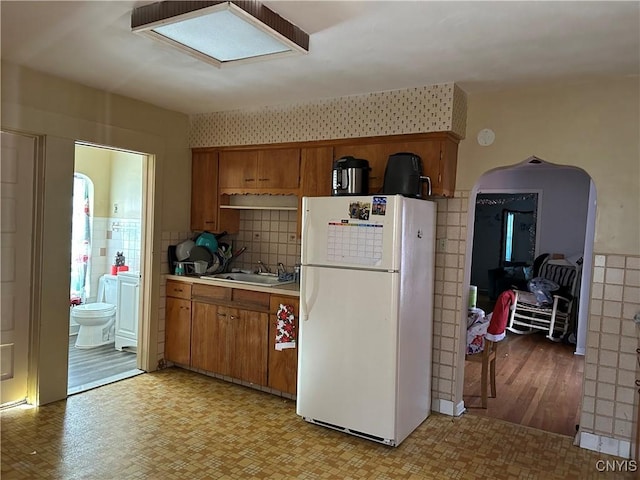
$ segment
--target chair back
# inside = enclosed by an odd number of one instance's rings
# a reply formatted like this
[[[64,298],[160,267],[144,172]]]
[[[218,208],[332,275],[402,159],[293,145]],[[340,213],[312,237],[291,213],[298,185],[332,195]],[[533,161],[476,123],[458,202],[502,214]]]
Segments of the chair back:
[[[539,276],[555,283],[572,296],[575,296],[578,277],[578,268],[572,265],[566,265],[549,263],[549,259],[547,258],[540,268],[540,272]]]

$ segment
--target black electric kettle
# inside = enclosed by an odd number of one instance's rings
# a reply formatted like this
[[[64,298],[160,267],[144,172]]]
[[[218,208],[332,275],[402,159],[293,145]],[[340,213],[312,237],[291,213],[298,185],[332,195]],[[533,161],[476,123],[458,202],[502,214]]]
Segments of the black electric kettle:
[[[346,156],[333,162],[332,177],[332,188],[331,192],[332,196],[347,195],[364,195],[368,194],[368,176],[370,169],[368,160],[358,159],[351,156]]]

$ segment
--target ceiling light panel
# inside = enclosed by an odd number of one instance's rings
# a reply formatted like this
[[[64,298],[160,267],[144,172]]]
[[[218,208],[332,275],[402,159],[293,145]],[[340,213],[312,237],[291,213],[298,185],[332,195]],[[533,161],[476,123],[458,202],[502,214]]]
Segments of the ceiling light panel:
[[[297,27],[265,7],[259,2],[170,2],[157,3],[137,8],[132,13],[132,30],[169,44],[195,57],[218,66],[234,63],[239,63],[266,58],[274,58],[297,53],[305,53],[308,49],[308,35]]]

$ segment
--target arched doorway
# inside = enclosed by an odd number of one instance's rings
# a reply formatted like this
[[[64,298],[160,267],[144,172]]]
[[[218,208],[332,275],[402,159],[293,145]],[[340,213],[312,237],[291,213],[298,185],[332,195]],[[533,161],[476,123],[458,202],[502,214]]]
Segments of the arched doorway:
[[[520,338],[509,346],[509,335],[499,347],[496,375],[497,399],[489,399],[488,409],[475,408],[481,404],[474,399],[475,387],[479,388],[479,372],[474,374],[475,364],[465,364],[465,381],[463,397],[467,411],[568,435],[574,435],[581,409],[583,360],[586,344],[589,291],[591,279],[595,217],[595,188],[590,176],[580,168],[551,164],[533,156],[518,164],[489,171],[480,177],[470,195],[467,241],[467,255],[464,275],[465,285],[474,284],[471,280],[486,277],[484,288],[479,288],[478,303],[490,310],[493,306],[488,297],[489,271],[502,265],[494,265],[484,257],[478,261],[484,243],[488,245],[487,251],[505,252],[500,245],[504,238],[487,235],[488,230],[476,225],[476,207],[478,199],[487,198],[487,193],[498,194],[503,191],[506,203],[509,195],[521,200],[528,196],[525,192],[536,192],[538,196],[536,210],[537,218],[532,257],[546,252],[562,256],[567,262],[582,262],[582,273],[578,311],[570,344],[566,342],[560,345],[531,336],[527,339]],[[563,427],[554,427],[553,415],[562,415],[568,419]],[[535,365],[536,355],[545,361]],[[554,356],[560,348],[565,350],[558,357]],[[479,265],[485,272],[473,271]],[[495,263],[505,260],[496,255]]]

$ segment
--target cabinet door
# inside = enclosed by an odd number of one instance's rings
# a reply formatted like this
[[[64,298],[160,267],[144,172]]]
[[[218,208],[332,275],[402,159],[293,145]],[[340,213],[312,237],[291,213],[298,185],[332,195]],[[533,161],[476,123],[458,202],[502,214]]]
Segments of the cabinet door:
[[[294,329],[297,340],[298,322],[299,299],[295,297],[272,295],[270,305],[268,368],[268,386],[277,390],[295,395],[297,387],[297,364],[298,348],[293,348],[278,350],[275,349],[278,321],[277,313],[281,305],[289,305],[293,307],[294,313]]]
[[[457,167],[457,161],[458,143],[449,137],[441,141],[440,152],[440,160],[437,181],[433,189],[433,193],[439,195],[447,197],[453,197],[455,193],[455,187]]]
[[[230,364],[231,356],[229,341],[230,332],[228,311],[227,307],[193,301],[192,339],[191,344],[191,366],[197,368],[224,375],[230,375]]]
[[[270,149],[258,151],[257,176],[257,188],[262,189],[283,189],[294,190],[299,187],[300,173],[300,149],[294,148],[292,149]]]
[[[220,151],[219,168],[219,187],[222,189],[255,189],[257,185],[256,179],[258,151]]]
[[[268,314],[261,312],[237,309],[232,315],[231,321],[232,325],[232,336],[233,348],[232,355],[231,376],[258,385],[267,386],[267,354]]]
[[[192,156],[192,180],[191,203],[191,230],[200,231],[219,231],[218,218],[218,152],[194,152]]]
[[[318,147],[302,148],[301,153],[300,182],[300,193],[298,197],[297,226],[297,235],[300,239],[301,233],[302,197],[307,196],[331,196],[333,155],[333,147],[328,147]]]
[[[126,273],[117,276],[117,306],[115,329],[115,349],[121,351],[123,347],[138,347],[138,328],[139,308],[140,304],[139,299],[139,286],[140,280],[139,276]]]
[[[191,356],[190,352],[191,336],[191,301],[189,300],[167,297],[166,302],[165,333],[165,359],[178,364],[189,365]]]

